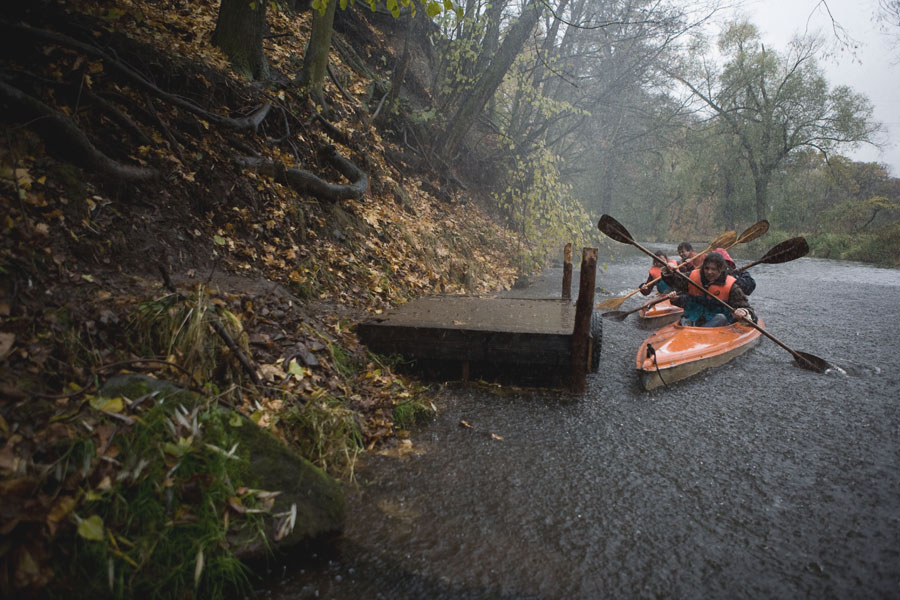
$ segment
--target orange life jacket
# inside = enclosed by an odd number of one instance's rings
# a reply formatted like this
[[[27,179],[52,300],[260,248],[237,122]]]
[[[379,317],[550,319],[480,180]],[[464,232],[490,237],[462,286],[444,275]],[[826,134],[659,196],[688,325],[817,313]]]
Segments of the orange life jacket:
[[[654,264],[649,270],[649,275],[651,279],[656,279],[661,277],[661,267],[659,267]],[[667,260],[667,265],[673,269],[678,267],[678,263],[672,260]]]
[[[724,284],[720,285],[714,284],[707,287],[708,291],[724,302],[728,302],[731,289],[737,279],[730,275],[726,275]],[[690,278],[693,282],[702,287],[701,278],[701,269],[695,269],[690,274]],[[698,296],[705,297],[705,294],[699,289],[693,285],[688,285],[688,293],[693,296]]]

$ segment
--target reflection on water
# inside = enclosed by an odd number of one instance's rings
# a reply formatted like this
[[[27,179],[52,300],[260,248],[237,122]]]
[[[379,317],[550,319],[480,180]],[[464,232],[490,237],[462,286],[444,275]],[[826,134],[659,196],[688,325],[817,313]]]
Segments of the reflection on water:
[[[600,373],[589,377],[589,392],[582,398],[545,390],[492,392],[478,387],[450,386],[441,394],[437,419],[413,434],[412,451],[366,458],[359,470],[359,485],[350,490],[350,512],[343,538],[320,552],[316,561],[289,566],[282,581],[259,594],[271,598],[370,598],[827,597],[897,597],[900,593],[900,439],[898,334],[883,318],[897,306],[900,272],[854,264],[803,258],[792,263],[754,267],[758,288],[750,300],[766,320],[768,330],[791,347],[825,358],[839,369],[825,376],[795,367],[788,352],[766,340],[731,363],[655,392],[640,392],[634,371],[634,354],[645,333],[632,321],[606,322]],[[605,290],[631,291],[645,279],[648,261],[640,256],[614,260],[597,281]],[[553,270],[525,294],[559,296],[560,270]],[[638,305],[633,298],[622,309]]]

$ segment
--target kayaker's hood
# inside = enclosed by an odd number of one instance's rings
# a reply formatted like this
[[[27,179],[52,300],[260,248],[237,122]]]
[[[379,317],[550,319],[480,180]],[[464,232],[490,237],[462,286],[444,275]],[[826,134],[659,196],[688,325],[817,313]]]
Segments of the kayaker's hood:
[[[726,250],[722,248],[716,248],[713,252],[719,253],[725,260],[729,268],[734,269],[736,268],[736,265]]]

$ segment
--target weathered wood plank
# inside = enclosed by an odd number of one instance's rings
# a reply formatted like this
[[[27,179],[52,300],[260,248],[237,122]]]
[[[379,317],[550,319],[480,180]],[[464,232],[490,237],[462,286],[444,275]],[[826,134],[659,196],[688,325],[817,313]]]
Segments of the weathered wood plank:
[[[570,341],[576,309],[570,302],[554,299],[520,299],[461,296],[436,296],[416,300],[358,325],[357,332],[363,342],[374,351],[383,354],[400,354],[422,358],[445,360],[462,360],[520,364],[540,364],[550,366],[569,366],[571,352]]]

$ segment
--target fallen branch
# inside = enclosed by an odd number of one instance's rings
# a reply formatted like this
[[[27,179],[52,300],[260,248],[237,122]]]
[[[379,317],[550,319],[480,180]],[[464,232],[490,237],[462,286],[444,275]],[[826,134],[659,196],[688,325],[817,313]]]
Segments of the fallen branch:
[[[260,385],[260,380],[255,368],[244,354],[238,345],[231,336],[226,329],[218,320],[213,319],[209,322],[216,332],[223,340],[238,360],[246,372],[249,374],[254,385]]]

